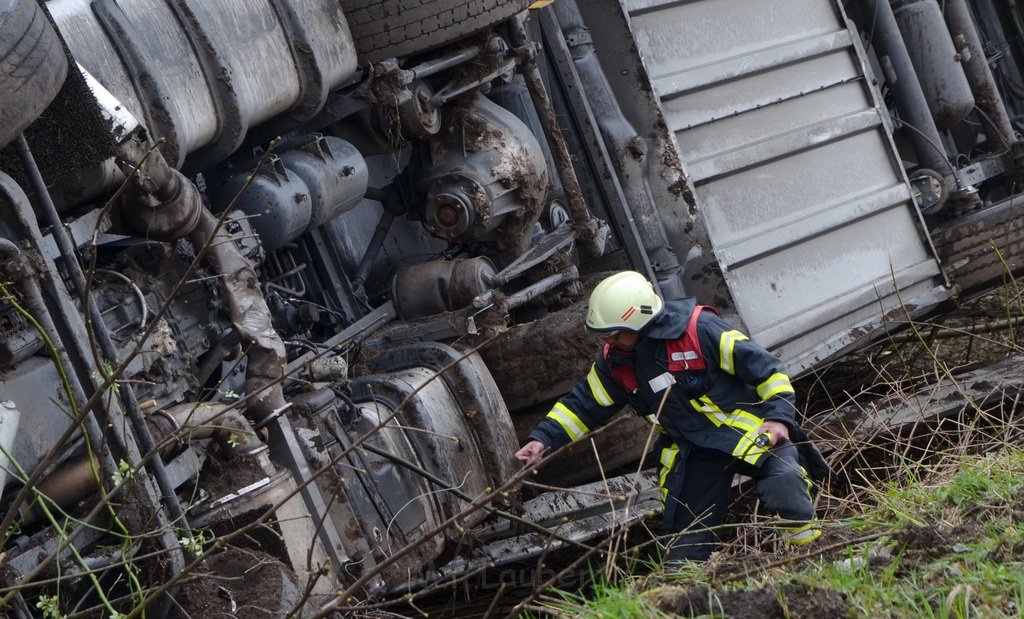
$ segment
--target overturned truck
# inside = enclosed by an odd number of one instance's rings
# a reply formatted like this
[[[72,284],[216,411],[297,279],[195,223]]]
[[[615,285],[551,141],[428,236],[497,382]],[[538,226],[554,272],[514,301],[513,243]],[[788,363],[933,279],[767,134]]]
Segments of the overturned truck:
[[[396,0],[0,0],[0,532],[0,607],[13,616],[203,611],[209,595],[241,614],[248,603],[274,614],[328,612],[589,540],[660,510],[652,476],[622,468],[641,454],[618,430],[612,477],[576,464],[558,477],[569,489],[518,492],[523,473],[511,457],[536,415],[586,370],[592,350],[578,318],[589,275],[624,268],[640,270],[668,297],[692,295],[730,315],[799,374],[863,345],[880,334],[990,288],[1020,269],[1020,115],[1024,107],[1024,15],[1018,5],[987,0],[800,0],[652,1]]]

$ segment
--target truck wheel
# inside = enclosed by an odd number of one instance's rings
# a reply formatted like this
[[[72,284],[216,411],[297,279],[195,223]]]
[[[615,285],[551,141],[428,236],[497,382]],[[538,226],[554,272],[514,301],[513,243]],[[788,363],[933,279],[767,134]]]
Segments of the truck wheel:
[[[392,57],[406,56],[440,46],[465,36],[481,31],[526,9],[530,0],[340,0],[348,20],[361,63],[378,61]]]
[[[9,143],[37,118],[56,95],[63,83],[67,72],[67,63],[61,43],[49,20],[35,0],[0,0],[0,148]]]

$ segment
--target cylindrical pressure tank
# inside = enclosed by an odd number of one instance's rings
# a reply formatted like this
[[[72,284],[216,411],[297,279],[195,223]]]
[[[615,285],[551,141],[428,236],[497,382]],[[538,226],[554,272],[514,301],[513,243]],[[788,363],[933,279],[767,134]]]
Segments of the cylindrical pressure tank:
[[[304,232],[308,227],[312,210],[310,193],[304,181],[296,174],[289,172],[278,156],[272,156],[255,172],[251,171],[231,178],[217,191],[214,203],[218,210],[228,209],[234,200],[234,209],[240,210],[250,216],[249,220],[253,228],[259,235],[265,250],[272,251],[278,249]],[[248,176],[252,175],[251,183],[246,187]]]
[[[366,191],[368,182],[368,170],[365,160],[353,145],[337,137],[317,135],[301,146],[281,154],[280,158],[286,168],[304,181],[310,193],[311,201],[311,217],[308,228],[315,228],[354,207],[360,202]]]
[[[468,307],[475,297],[487,291],[496,272],[494,265],[485,256],[470,259],[447,261],[430,261],[410,266],[398,272],[393,281],[393,297],[399,316],[404,319],[413,319]]]
[[[896,20],[938,129],[943,130],[951,128],[963,119],[973,109],[975,101],[938,3],[934,0],[918,0],[903,3],[894,10]]]

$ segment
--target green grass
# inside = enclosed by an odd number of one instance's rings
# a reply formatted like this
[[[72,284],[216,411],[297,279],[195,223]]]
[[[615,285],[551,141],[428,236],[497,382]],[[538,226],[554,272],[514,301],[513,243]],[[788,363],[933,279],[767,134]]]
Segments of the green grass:
[[[949,554],[924,559],[897,550],[895,555],[873,554],[870,547],[850,548],[844,566],[832,561],[820,561],[803,567],[794,577],[822,588],[838,591],[846,595],[853,616],[938,617],[1018,617],[1024,608],[1020,604],[1024,596],[1024,564],[1019,560],[1006,562],[992,552],[992,548],[1021,538],[1023,532],[1019,524],[995,535],[966,543],[950,541],[949,548],[936,549]]]
[[[549,599],[544,605],[557,613],[581,619],[650,619],[666,618],[672,616],[659,610],[640,595],[633,581],[618,585],[594,585],[592,594],[587,596],[559,590],[554,592],[556,599]]]
[[[1017,617],[1024,613],[1024,499],[1024,451],[1007,450],[982,458],[963,457],[956,471],[929,482],[925,480],[890,486],[873,492],[874,505],[858,524],[859,529],[891,530],[891,534],[877,540],[848,547],[841,557],[829,556],[804,565],[791,577],[845,594],[855,616],[938,617]]]
[[[587,595],[554,590],[542,603],[555,615],[592,618],[631,617],[655,617],[675,610],[666,591],[707,584],[718,597],[775,588],[783,616],[790,616],[794,591],[829,592],[846,606],[845,616],[861,617],[952,618],[1024,617],[1024,450],[1006,449],[987,456],[963,456],[931,468],[915,464],[901,483],[861,491],[862,513],[829,525],[830,532],[819,544],[840,546],[815,558],[782,564],[769,570],[756,567],[780,558],[761,556],[761,563],[750,560],[743,578],[721,577],[724,572],[706,568],[681,573],[622,578],[620,584],[594,585]],[[876,538],[840,547],[843,539],[855,540],[874,534]],[[731,559],[743,566],[745,552],[739,549]],[[815,616],[805,609],[791,616]]]

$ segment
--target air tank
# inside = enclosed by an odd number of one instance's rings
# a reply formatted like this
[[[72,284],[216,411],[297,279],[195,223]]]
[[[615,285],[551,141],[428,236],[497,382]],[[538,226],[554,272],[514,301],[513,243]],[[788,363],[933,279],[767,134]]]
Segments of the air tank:
[[[316,135],[303,145],[281,154],[280,158],[286,168],[303,180],[309,190],[311,201],[311,217],[307,229],[315,228],[356,206],[365,194],[368,182],[368,170],[365,160],[355,147],[347,141],[331,136]]]
[[[972,92],[938,3],[934,0],[920,0],[902,3],[898,8],[894,2],[894,14],[938,130],[950,129],[966,117],[975,104]]]
[[[409,320],[460,309],[471,304],[474,298],[487,291],[496,273],[494,265],[485,256],[475,258],[449,261],[430,261],[413,265],[402,269],[395,276],[392,287],[392,295],[399,317]]]
[[[238,175],[228,180],[217,192],[213,202],[221,212],[230,207],[246,213],[253,228],[259,235],[265,250],[272,251],[278,249],[296,238],[306,230],[311,219],[312,207],[309,189],[300,177],[287,169],[279,157],[271,155],[258,171]],[[251,174],[252,180],[245,186]]]

